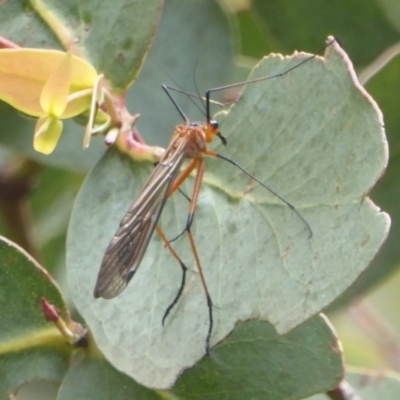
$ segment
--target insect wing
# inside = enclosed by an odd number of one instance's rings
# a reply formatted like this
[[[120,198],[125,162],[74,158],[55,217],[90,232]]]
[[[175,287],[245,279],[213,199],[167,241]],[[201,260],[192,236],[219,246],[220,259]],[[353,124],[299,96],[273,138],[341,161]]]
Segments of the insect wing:
[[[123,291],[136,271],[143,257],[169,194],[172,185],[179,171],[181,165],[185,157],[184,146],[180,146],[171,152],[172,144],[164,157],[157,166],[148,180],[142,192],[123,218],[118,229],[108,247],[105,253],[98,276],[93,296],[109,299],[115,297]]]

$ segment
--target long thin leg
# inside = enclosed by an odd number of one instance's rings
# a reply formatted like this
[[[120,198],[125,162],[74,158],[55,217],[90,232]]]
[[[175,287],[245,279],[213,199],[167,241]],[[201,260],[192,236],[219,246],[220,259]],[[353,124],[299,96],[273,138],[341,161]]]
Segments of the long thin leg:
[[[156,226],[155,230],[159,236],[173,256],[179,263],[182,269],[182,277],[181,284],[177,293],[177,294],[171,303],[167,308],[162,319],[162,324],[164,327],[165,320],[168,315],[172,309],[178,301],[183,291],[185,285],[186,275],[187,268],[179,256],[173,248],[163,232],[160,227]],[[179,187],[190,174],[196,166],[198,162],[198,159],[193,159],[184,171],[177,177],[170,190],[169,197],[177,190],[179,190]],[[192,200],[189,201],[192,203]]]
[[[180,190],[181,185],[195,168],[198,163],[198,159],[193,159],[183,172],[178,176],[173,184],[169,194],[168,197],[171,197],[173,193],[177,190]],[[185,227],[181,233],[180,233],[171,240],[169,240],[169,243],[171,243],[179,238],[186,232],[187,228]],[[192,200],[189,197],[185,196],[189,201],[191,204]]]
[[[207,354],[210,355],[210,342],[213,326],[213,307],[212,302],[201,266],[200,260],[194,240],[191,231],[191,227],[201,185],[204,174],[205,166],[204,159],[200,158],[192,160],[192,161],[184,172],[178,177],[173,186],[170,193],[172,194],[187,177],[193,169],[197,166],[197,173],[195,179],[191,201],[189,210],[188,221],[186,226],[186,230],[191,248],[200,277],[207,301],[207,305],[209,313],[209,326],[206,341],[205,349]],[[162,320],[163,325],[166,318],[170,312],[177,303],[182,293],[184,288],[187,268],[170,244],[162,231],[159,227],[156,227],[156,231],[171,253],[181,266],[183,273],[181,284],[176,296],[167,308]]]
[[[191,227],[193,220],[196,205],[202,181],[204,174],[205,166],[204,159],[199,159],[196,177],[194,184],[192,196],[192,200],[190,206],[188,220],[186,228],[187,233],[190,244],[195,260],[196,265],[199,273],[202,285],[206,296],[208,309],[209,313],[209,326],[208,333],[206,339],[206,351],[207,355],[210,355],[210,342],[213,326],[213,306],[204,275],[201,265],[197,250],[191,231]]]
[[[193,159],[181,174],[177,177],[172,186],[168,195],[168,197],[171,197],[174,192],[178,189],[196,167],[199,162],[199,159]],[[193,198],[190,202],[192,203]]]
[[[183,291],[185,285],[187,268],[186,266],[172,247],[160,227],[157,226],[155,229],[157,233],[166,246],[173,256],[178,262],[182,269],[182,278],[180,287],[175,297],[171,303],[167,308],[162,319],[162,324],[164,327],[165,320],[168,315],[174,306],[175,306],[179,299]]]

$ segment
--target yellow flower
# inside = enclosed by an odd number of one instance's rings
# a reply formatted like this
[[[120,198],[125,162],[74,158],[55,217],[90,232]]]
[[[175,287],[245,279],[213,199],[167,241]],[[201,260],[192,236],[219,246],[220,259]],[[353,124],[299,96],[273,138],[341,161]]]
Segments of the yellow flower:
[[[101,75],[97,73],[93,66],[81,58],[62,51],[37,49],[4,49],[0,50],[0,99],[25,113],[39,118],[36,125],[34,139],[34,147],[37,151],[47,154],[51,153],[57,144],[62,131],[63,124],[61,119],[70,118],[78,115],[89,109],[93,112],[97,111],[92,103],[92,96],[97,103],[102,101]],[[87,135],[84,143],[89,144]],[[92,124],[95,116],[91,115]]]

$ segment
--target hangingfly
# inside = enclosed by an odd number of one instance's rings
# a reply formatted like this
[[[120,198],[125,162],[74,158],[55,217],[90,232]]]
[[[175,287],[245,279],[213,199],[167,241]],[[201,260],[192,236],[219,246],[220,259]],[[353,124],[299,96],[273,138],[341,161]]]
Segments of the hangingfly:
[[[227,144],[225,138],[221,135],[217,121],[211,119],[210,112],[210,97],[211,93],[273,78],[282,77],[317,56],[313,55],[305,59],[291,68],[281,73],[273,75],[208,90],[205,95],[206,123],[196,123],[190,122],[176,101],[172,96],[170,91],[183,91],[164,85],[162,87],[186,123],[177,126],[165,154],[152,173],[139,196],[127,212],[106,251],[99,272],[93,296],[108,299],[114,298],[122,292],[134,275],[142,260],[152,235],[155,229],[167,248],[182,268],[182,278],[180,286],[175,297],[167,308],[162,319],[163,325],[167,316],[178,301],[184,289],[187,268],[157,224],[167,199],[175,192],[195,169],[196,172],[185,231],[188,237],[195,262],[207,300],[209,323],[205,344],[206,353],[210,355],[210,342],[213,326],[213,306],[211,298],[201,266],[200,260],[191,231],[197,201],[205,169],[205,156],[217,157],[231,163],[291,208],[304,223],[311,237],[312,233],[311,227],[297,209],[234,161],[214,151],[207,149],[207,144],[212,142],[214,136],[218,136],[223,144]],[[187,159],[191,160],[187,166],[180,172],[182,164]],[[333,43],[337,39],[333,39],[324,48]]]

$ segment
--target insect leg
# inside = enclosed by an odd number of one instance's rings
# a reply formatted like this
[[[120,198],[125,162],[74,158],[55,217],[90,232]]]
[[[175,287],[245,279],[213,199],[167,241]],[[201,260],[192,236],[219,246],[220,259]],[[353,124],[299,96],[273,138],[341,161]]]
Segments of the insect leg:
[[[171,303],[167,308],[162,319],[162,324],[164,327],[165,320],[168,315],[174,306],[175,306],[179,299],[183,291],[185,285],[187,268],[186,266],[175,251],[170,244],[168,240],[165,236],[162,230],[157,226],[155,229],[157,233],[166,246],[173,256],[178,262],[182,269],[182,277],[181,284],[177,293],[175,297]]]
[[[212,332],[213,326],[213,306],[212,302],[201,266],[200,260],[194,240],[191,231],[191,226],[193,221],[194,213],[203,177],[205,168],[204,158],[198,159],[198,165],[196,177],[194,184],[193,190],[192,199],[190,206],[188,219],[186,227],[186,230],[190,244],[195,260],[196,265],[199,273],[202,285],[206,296],[209,315],[209,327],[206,339],[206,348],[205,348],[207,355],[210,355],[210,340]]]
[[[200,277],[201,281],[206,297],[209,316],[209,326],[206,341],[206,353],[210,356],[210,342],[213,326],[213,319],[212,302],[201,266],[200,260],[194,240],[191,231],[192,222],[203,177],[205,168],[204,158],[196,158],[198,159],[193,159],[189,165],[176,180],[171,188],[170,195],[171,195],[178,189],[181,184],[190,174],[197,165],[197,171],[192,194],[188,218],[185,230],[187,233],[191,248]],[[163,323],[172,309],[177,303],[183,291],[187,268],[180,259],[172,247],[159,227],[155,228],[167,247],[171,252],[174,257],[181,265],[183,272],[182,282],[177,294],[171,304],[167,308],[163,318]]]
[[[162,319],[162,325],[164,325],[166,318],[172,309],[177,303],[183,291],[185,285],[186,275],[187,268],[179,256],[172,247],[169,240],[166,237],[161,229],[157,226],[155,229],[159,236],[173,256],[177,260],[180,265],[182,269],[182,277],[181,284],[177,293],[175,297],[171,303],[167,308]],[[199,160],[193,159],[182,173],[177,177],[170,190],[168,197],[172,196],[173,193],[177,190],[179,190],[180,186],[184,181],[190,174],[196,166]]]

